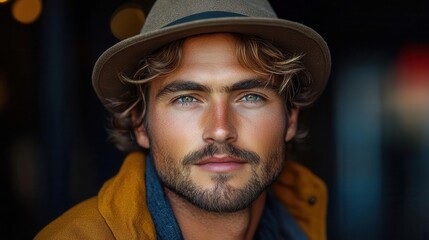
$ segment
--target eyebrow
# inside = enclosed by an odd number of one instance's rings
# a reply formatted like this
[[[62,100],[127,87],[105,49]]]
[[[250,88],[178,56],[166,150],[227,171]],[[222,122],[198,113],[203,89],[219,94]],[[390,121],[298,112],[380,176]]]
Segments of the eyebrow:
[[[156,95],[156,99],[164,95],[180,91],[202,91],[209,92],[212,90],[211,89],[201,84],[195,82],[189,81],[178,80],[171,83],[167,85],[160,89]]]
[[[213,89],[202,84],[191,81],[177,80],[167,85],[160,89],[156,95],[156,99],[164,95],[180,91],[193,91],[212,92]],[[267,88],[271,90],[278,91],[278,86],[272,84],[268,81],[263,79],[256,78],[254,79],[246,79],[233,84],[232,86],[226,86],[222,87],[221,92],[230,92],[240,90],[260,88]]]
[[[229,92],[233,91],[250,89],[259,88],[267,88],[273,90],[277,90],[278,88],[279,87],[273,84],[269,81],[264,79],[254,78],[256,79],[249,79],[238,82],[234,84],[230,87],[226,87],[225,86],[224,91]]]

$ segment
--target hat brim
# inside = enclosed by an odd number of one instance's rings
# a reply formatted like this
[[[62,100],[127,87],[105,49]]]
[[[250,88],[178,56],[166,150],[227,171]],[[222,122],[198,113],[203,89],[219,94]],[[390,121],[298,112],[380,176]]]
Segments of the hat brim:
[[[329,49],[321,36],[316,32],[307,26],[294,22],[282,19],[262,18],[236,17],[231,17],[227,18],[221,18],[200,20],[164,28],[143,34],[137,35],[119,42],[107,50],[100,56],[95,65],[92,76],[92,82],[96,93],[104,105],[109,103],[108,99],[116,99],[127,92],[125,87],[118,77],[118,73],[122,72],[131,77],[137,69],[137,65],[142,58],[164,45],[173,41],[195,35],[208,33],[223,32],[228,33],[228,32],[259,36],[260,37],[272,41],[274,45],[293,54],[304,54],[302,61],[303,65],[307,68],[311,75],[312,79],[311,92],[310,97],[316,99],[324,89],[330,74],[331,62]],[[108,106],[105,106],[111,111]]]

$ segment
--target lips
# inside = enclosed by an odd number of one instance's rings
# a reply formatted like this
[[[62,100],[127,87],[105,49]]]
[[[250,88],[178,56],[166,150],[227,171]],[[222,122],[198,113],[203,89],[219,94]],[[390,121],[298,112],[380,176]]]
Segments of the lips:
[[[218,157],[214,156],[216,157],[211,157],[203,160],[195,164],[197,166],[205,170],[212,172],[216,172],[220,173],[225,172],[229,172],[237,170],[243,167],[247,162],[233,157],[227,156]]]

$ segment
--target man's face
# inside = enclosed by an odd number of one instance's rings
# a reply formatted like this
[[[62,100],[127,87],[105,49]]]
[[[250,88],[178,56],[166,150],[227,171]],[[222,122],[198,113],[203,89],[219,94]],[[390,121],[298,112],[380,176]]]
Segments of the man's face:
[[[158,175],[167,190],[174,193],[200,208],[208,211],[225,212],[237,211],[247,207],[276,179],[282,168],[285,154],[285,142],[295,135],[295,122],[297,113],[292,114],[293,124],[288,129],[284,98],[277,93],[276,86],[266,85],[267,81],[239,64],[235,52],[236,39],[232,35],[224,34],[210,34],[187,39],[184,43],[182,61],[178,69],[167,76],[153,81],[150,87],[147,120],[147,131],[141,129],[136,131],[138,143],[142,146],[150,149]]]

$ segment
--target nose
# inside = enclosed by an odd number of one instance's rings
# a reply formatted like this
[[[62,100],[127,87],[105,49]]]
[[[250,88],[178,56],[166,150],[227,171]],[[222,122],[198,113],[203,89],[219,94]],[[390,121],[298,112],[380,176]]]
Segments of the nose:
[[[226,103],[218,102],[220,103],[213,103],[212,106],[207,109],[206,118],[204,129],[203,138],[205,142],[210,143],[216,143],[220,144],[225,143],[231,143],[237,140],[237,134],[235,126],[235,115],[233,109]]]

